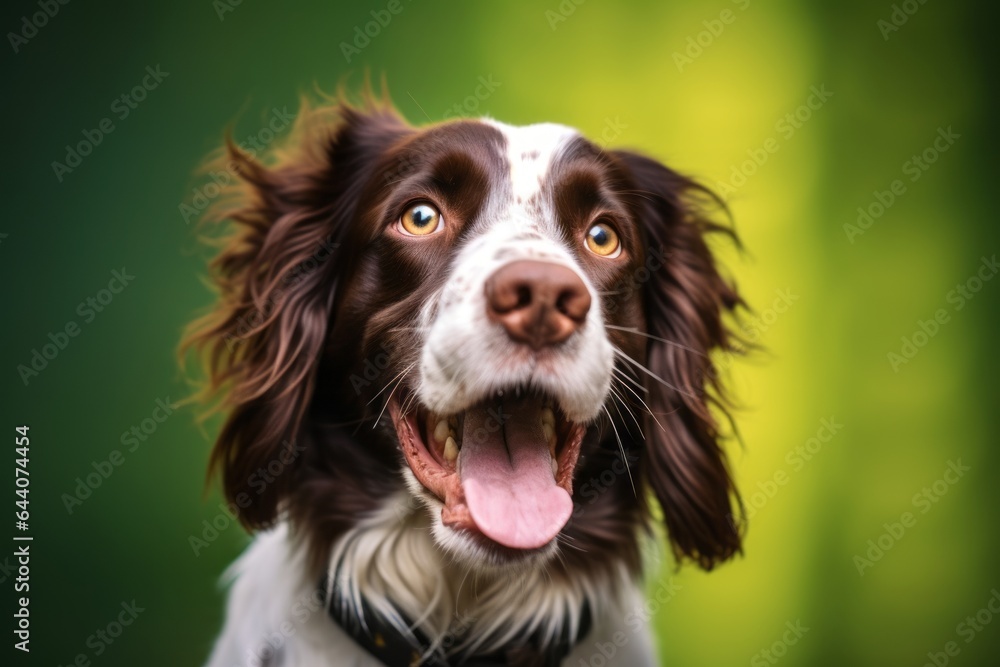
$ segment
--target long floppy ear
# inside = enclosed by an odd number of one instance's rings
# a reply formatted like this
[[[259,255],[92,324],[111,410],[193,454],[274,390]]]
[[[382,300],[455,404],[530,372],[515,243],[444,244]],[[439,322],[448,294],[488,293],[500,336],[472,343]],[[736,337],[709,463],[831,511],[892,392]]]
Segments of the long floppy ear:
[[[289,141],[295,146],[291,151],[278,150],[258,161],[228,141],[224,162],[227,173],[237,177],[205,220],[230,233],[213,241],[221,248],[209,267],[219,294],[214,310],[189,326],[181,354],[192,348],[203,354],[208,381],[204,398],[221,397],[218,407],[228,413],[212,453],[209,474],[221,472],[226,498],[240,508],[240,520],[249,528],[265,527],[275,519],[282,499],[293,484],[301,459],[303,424],[316,384],[315,374],[335,307],[338,284],[349,270],[350,254],[344,241],[351,232],[360,193],[385,148],[410,130],[388,104],[369,97],[364,109],[342,104],[312,109],[304,100]]]
[[[623,151],[613,153],[631,176],[635,188],[633,205],[646,238],[647,256],[655,248],[663,259],[643,287],[649,339],[646,360],[649,368],[662,382],[647,377],[647,401],[652,412],[645,429],[645,475],[661,506],[673,551],[679,560],[687,556],[707,570],[741,551],[740,521],[734,519],[733,504],[742,507],[719,442],[720,434],[712,406],[725,413],[725,395],[716,366],[709,354],[721,350],[730,360],[739,343],[726,325],[725,316],[744,304],[732,285],[721,276],[704,236],[718,232],[735,237],[729,228],[708,221],[702,213],[703,205],[716,200],[708,190],[649,158]]]

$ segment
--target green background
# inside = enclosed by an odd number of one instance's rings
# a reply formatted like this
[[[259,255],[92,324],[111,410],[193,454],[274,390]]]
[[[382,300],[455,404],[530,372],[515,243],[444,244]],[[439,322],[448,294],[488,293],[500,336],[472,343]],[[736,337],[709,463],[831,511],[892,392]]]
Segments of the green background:
[[[728,196],[747,255],[723,249],[728,266],[763,323],[753,332],[768,349],[731,369],[745,446],[732,445],[734,471],[753,508],[745,557],[708,575],[688,568],[651,575],[651,592],[671,575],[681,588],[653,617],[664,665],[769,665],[760,652],[780,641],[788,621],[810,629],[778,659],[778,665],[922,665],[951,640],[961,649],[950,665],[995,665],[1000,654],[1000,617],[969,638],[956,627],[1000,590],[998,534],[996,335],[1000,281],[988,282],[958,311],[947,295],[1000,249],[995,203],[995,55],[996,13],[988,3],[929,0],[885,40],[878,24],[894,12],[890,2],[562,2],[516,3],[447,3],[412,0],[348,63],[341,48],[386,2],[242,2],[220,17],[211,0],[181,3],[68,3],[15,53],[7,38],[3,47],[4,194],[0,246],[3,293],[2,422],[12,469],[14,425],[31,425],[32,653],[9,664],[65,665],[82,652],[97,665],[195,665],[204,659],[220,626],[223,598],[215,581],[248,540],[232,525],[196,557],[187,540],[220,514],[218,493],[203,494],[203,476],[214,424],[200,431],[190,409],[174,412],[71,514],[61,498],[118,448],[122,433],[153,415],[157,399],[179,400],[189,391],[173,355],[183,324],[212,300],[203,283],[204,257],[179,209],[205,182],[194,170],[230,125],[237,140],[260,132],[275,107],[295,113],[299,93],[384,73],[398,107],[414,123],[440,120],[455,104],[512,123],[558,121],[613,140],[611,145],[637,147],[713,185],[730,178],[771,137],[779,148]],[[72,320],[82,331],[26,386],[16,369]],[[59,183],[51,165],[107,116],[116,128]],[[111,104],[157,65],[170,74],[124,120],[115,117]],[[124,266],[135,279],[87,324],[76,308]],[[133,598],[144,611],[100,656],[87,640]],[[854,560],[908,510],[916,520],[861,576]],[[903,165],[949,127],[960,137],[915,182]],[[898,178],[906,189],[863,234],[850,239],[845,229]],[[887,358],[943,307],[949,320],[895,371]],[[788,138],[775,125],[807,102],[813,85],[834,93]],[[825,417],[843,425],[800,469],[785,457],[817,434]],[[913,502],[958,460],[970,469],[931,505]],[[0,29],[18,32],[37,4],[5,2]],[[704,32],[725,8],[735,17],[716,37]],[[689,64],[674,62],[692,38],[705,44]],[[501,84],[483,100],[473,98],[481,76]],[[769,312],[780,290],[797,298],[783,313]],[[14,575],[4,566],[2,591],[9,610]],[[15,532],[6,513],[0,538]]]

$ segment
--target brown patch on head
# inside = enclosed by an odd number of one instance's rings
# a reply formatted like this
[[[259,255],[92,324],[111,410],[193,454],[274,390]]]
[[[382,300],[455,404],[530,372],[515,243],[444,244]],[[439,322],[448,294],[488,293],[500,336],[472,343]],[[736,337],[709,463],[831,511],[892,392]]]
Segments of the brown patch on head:
[[[244,180],[233,187],[209,218],[232,231],[211,266],[221,296],[213,313],[191,325],[184,347],[204,350],[211,392],[221,396],[228,415],[212,454],[212,469],[221,472],[226,497],[241,508],[240,521],[252,529],[272,524],[282,503],[302,525],[309,525],[321,548],[400,487],[398,448],[391,433],[370,428],[384,401],[369,401],[410,363],[415,352],[413,322],[428,293],[446,277],[447,258],[507,172],[503,134],[486,124],[463,120],[420,131],[409,127],[387,104],[370,96],[361,108],[346,104],[299,112],[298,148],[285,154],[272,166],[263,166],[230,143],[228,153]],[[391,230],[404,208],[414,201],[432,201],[448,220],[447,233],[405,244]],[[324,255],[312,271],[301,268],[319,252]],[[282,470],[263,479],[258,471],[269,467]]]
[[[212,452],[211,469],[221,472],[226,497],[241,508],[240,519],[249,528],[269,525],[275,518],[280,501],[288,496],[307,457],[298,454],[311,435],[305,420],[317,387],[317,369],[327,338],[332,299],[353,265],[349,247],[358,196],[372,173],[373,157],[412,132],[387,105],[370,97],[364,108],[342,104],[335,109],[302,107],[292,136],[299,148],[267,168],[229,142],[226,156],[243,180],[231,186],[207,218],[231,233],[216,244],[222,248],[210,266],[220,297],[213,312],[190,325],[183,349],[194,348],[204,353],[208,378],[207,396],[220,395],[228,416]]]
[[[360,198],[361,238],[351,246],[357,249],[358,265],[345,287],[331,333],[329,348],[342,358],[344,349],[360,349],[362,355],[369,354],[383,344],[403,355],[417,352],[416,340],[411,332],[403,337],[393,329],[411,328],[418,311],[447,276],[448,259],[469,228],[480,216],[492,193],[497,191],[507,168],[502,157],[504,143],[502,135],[492,127],[475,121],[457,121],[413,134],[380,158],[378,169],[395,170],[399,164],[409,165],[408,172],[389,185],[373,179]],[[417,202],[429,202],[439,209],[445,221],[445,231],[423,238],[403,238],[389,229],[409,205]]]

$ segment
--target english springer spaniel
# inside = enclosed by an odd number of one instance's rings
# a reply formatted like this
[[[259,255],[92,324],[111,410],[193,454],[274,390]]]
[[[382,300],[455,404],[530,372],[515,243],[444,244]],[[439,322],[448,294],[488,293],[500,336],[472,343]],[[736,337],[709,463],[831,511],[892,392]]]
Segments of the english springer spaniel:
[[[203,353],[211,386],[227,416],[211,458],[232,510],[258,536],[228,574],[232,584],[224,627],[208,663],[211,667],[357,665],[654,665],[656,653],[644,620],[641,570],[654,522],[663,517],[674,556],[708,569],[741,551],[739,500],[727,467],[715,414],[725,414],[718,358],[742,349],[727,323],[743,301],[713,260],[705,235],[731,232],[705,217],[716,200],[698,184],[645,156],[600,147],[569,127],[548,123],[516,127],[485,118],[412,128],[384,101],[370,94],[363,103],[303,109],[291,147],[255,157],[231,143],[224,159],[239,179],[220,198],[211,218],[231,234],[215,239],[221,249],[211,266],[220,297],[213,311],[193,325],[188,342]]]

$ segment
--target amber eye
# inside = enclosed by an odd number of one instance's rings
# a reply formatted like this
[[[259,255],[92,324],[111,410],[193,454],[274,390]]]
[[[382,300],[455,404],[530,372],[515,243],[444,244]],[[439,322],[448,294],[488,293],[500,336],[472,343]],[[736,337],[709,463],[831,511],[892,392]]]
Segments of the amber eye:
[[[400,228],[406,235],[421,236],[429,235],[443,229],[443,218],[438,210],[433,206],[427,203],[420,203],[412,206],[405,211],[399,221]]]
[[[602,257],[615,257],[620,254],[621,248],[619,237],[613,228],[607,223],[600,222],[591,226],[588,230],[586,236],[586,244],[590,251]]]

